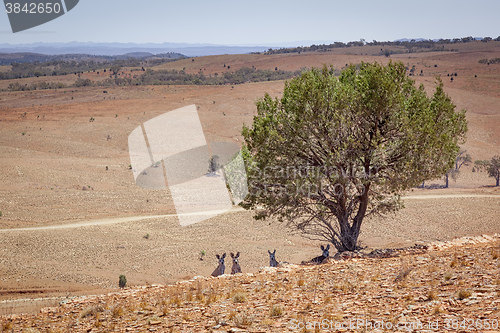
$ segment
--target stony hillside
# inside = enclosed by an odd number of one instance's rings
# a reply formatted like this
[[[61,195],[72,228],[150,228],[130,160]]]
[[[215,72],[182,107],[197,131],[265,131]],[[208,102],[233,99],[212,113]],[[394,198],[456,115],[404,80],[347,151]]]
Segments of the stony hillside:
[[[1,318],[0,332],[243,332],[293,332],[354,331],[358,332],[407,331],[429,332],[444,331],[466,332],[471,331],[498,331],[500,318],[500,234],[492,236],[466,237],[452,241],[435,243],[425,247],[392,251],[378,251],[374,254],[352,253],[320,265],[306,266],[283,264],[278,268],[263,268],[257,273],[226,275],[217,278],[200,276],[188,281],[182,281],[170,286],[154,285],[127,289],[106,295],[69,299],[58,307],[44,309],[36,315],[14,315]]]

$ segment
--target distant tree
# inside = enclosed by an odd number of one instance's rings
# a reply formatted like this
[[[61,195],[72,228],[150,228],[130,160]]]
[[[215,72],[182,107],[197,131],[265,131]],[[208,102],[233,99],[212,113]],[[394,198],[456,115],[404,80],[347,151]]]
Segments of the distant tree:
[[[331,242],[339,252],[357,250],[361,225],[366,216],[391,212],[401,208],[401,196],[406,190],[417,186],[425,180],[443,176],[454,165],[460,143],[464,142],[467,129],[465,111],[456,111],[455,106],[444,92],[443,83],[439,81],[433,95],[428,98],[423,85],[417,88],[414,81],[407,77],[404,64],[390,62],[387,66],[365,63],[348,66],[338,77],[333,68],[313,69],[286,83],[282,97],[274,99],[267,95],[257,102],[257,112],[252,127],[243,127],[244,146],[243,154],[246,161],[249,193],[242,205],[245,209],[256,209],[255,219],[264,219],[273,216],[291,228],[301,231],[306,238]]]
[[[476,169],[480,171],[486,170],[488,174],[488,176],[494,178],[496,181],[496,187],[500,186],[500,156],[496,155],[498,156],[494,156],[491,160],[479,160],[475,161],[475,169]]]
[[[127,283],[127,280],[125,275],[120,275],[119,278],[119,287],[121,288],[125,288]]]
[[[110,71],[114,74],[112,75],[117,75],[121,68],[122,68],[121,65],[117,64],[115,64],[110,67]]]
[[[472,161],[471,157],[467,152],[467,151],[461,149],[458,154],[455,160],[455,164],[453,168],[448,171],[445,175],[445,188],[449,188],[449,179],[450,175],[451,177],[455,182],[460,172],[460,168],[463,166],[468,166]]]

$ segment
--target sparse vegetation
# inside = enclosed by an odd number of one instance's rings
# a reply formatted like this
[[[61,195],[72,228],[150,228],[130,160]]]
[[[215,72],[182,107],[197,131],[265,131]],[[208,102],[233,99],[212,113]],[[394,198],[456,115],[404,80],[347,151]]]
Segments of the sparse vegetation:
[[[120,275],[119,278],[119,287],[121,288],[125,288],[127,284],[127,280],[125,275]]]
[[[81,318],[94,317],[98,316],[98,312],[99,313],[104,311],[104,308],[102,306],[98,305],[92,305],[83,310],[80,315]]]

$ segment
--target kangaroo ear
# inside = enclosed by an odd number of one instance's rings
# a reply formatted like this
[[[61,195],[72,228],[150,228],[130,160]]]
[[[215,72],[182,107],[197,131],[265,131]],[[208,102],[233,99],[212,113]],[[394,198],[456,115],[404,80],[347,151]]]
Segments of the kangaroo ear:
[[[276,249],[274,249],[273,256],[276,252]]]
[[[216,255],[216,258],[219,259],[220,259],[220,257],[217,253]]]
[[[240,255],[240,252],[237,252],[236,257],[237,259]]]
[[[326,248],[326,250],[329,250],[330,248],[330,244],[328,244]]]
[[[326,250],[325,249],[323,245],[320,246],[322,251]]]
[[[269,255],[273,254],[268,250]]]
[[[232,253],[230,253],[230,255],[233,259],[234,258],[234,254]]]
[[[226,257],[226,253],[224,253],[222,257],[224,259]]]

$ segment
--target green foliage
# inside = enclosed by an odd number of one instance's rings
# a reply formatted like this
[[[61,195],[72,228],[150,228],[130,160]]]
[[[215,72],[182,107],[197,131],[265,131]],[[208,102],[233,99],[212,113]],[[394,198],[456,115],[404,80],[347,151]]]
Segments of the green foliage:
[[[93,81],[89,79],[85,79],[79,78],[75,81],[74,86],[77,87],[82,87],[91,86],[93,85]]]
[[[50,82],[40,81],[42,82],[35,83],[29,84],[31,85],[25,84],[21,84],[17,82],[11,83],[9,83],[8,90],[11,91],[28,91],[35,90],[54,89],[58,89],[65,88],[66,86],[67,85],[61,82]]]
[[[126,279],[125,275],[120,275],[119,278],[119,287],[121,288],[125,288],[127,283],[127,279]]]
[[[173,70],[148,70],[137,79],[137,83],[143,85],[165,85],[169,84],[176,85],[214,85],[237,84],[242,84],[248,82],[253,82],[270,81],[288,79],[300,74],[300,71],[294,72],[279,70],[275,71],[265,70],[260,70],[244,67],[234,72],[226,72],[222,75],[206,76],[201,72],[194,74],[188,74],[183,70],[179,71]]]
[[[496,182],[496,186],[500,186],[500,156],[495,156],[490,160],[476,160],[475,163],[475,168],[480,171],[486,171],[488,174],[488,176],[494,178]]]
[[[404,64],[391,62],[388,66],[367,63],[346,68],[337,79],[333,68],[313,69],[286,83],[282,98],[273,99],[267,94],[257,102],[258,113],[252,126],[242,128],[247,151],[243,155],[246,160],[249,189],[249,194],[242,206],[248,209],[260,207],[255,217],[259,219],[274,216],[292,228],[300,230],[306,237],[317,240],[328,240],[340,251],[355,250],[362,222],[366,215],[390,213],[401,207],[400,197],[407,189],[417,186],[425,180],[440,177],[453,167],[460,143],[464,143],[467,126],[464,110],[457,112],[455,106],[444,92],[442,83],[438,80],[434,95],[428,97],[423,86],[417,87],[407,75]]]
[[[489,59],[489,60],[485,58],[486,59],[481,59],[477,62],[483,64],[496,64],[500,63],[500,58],[495,58]]]

